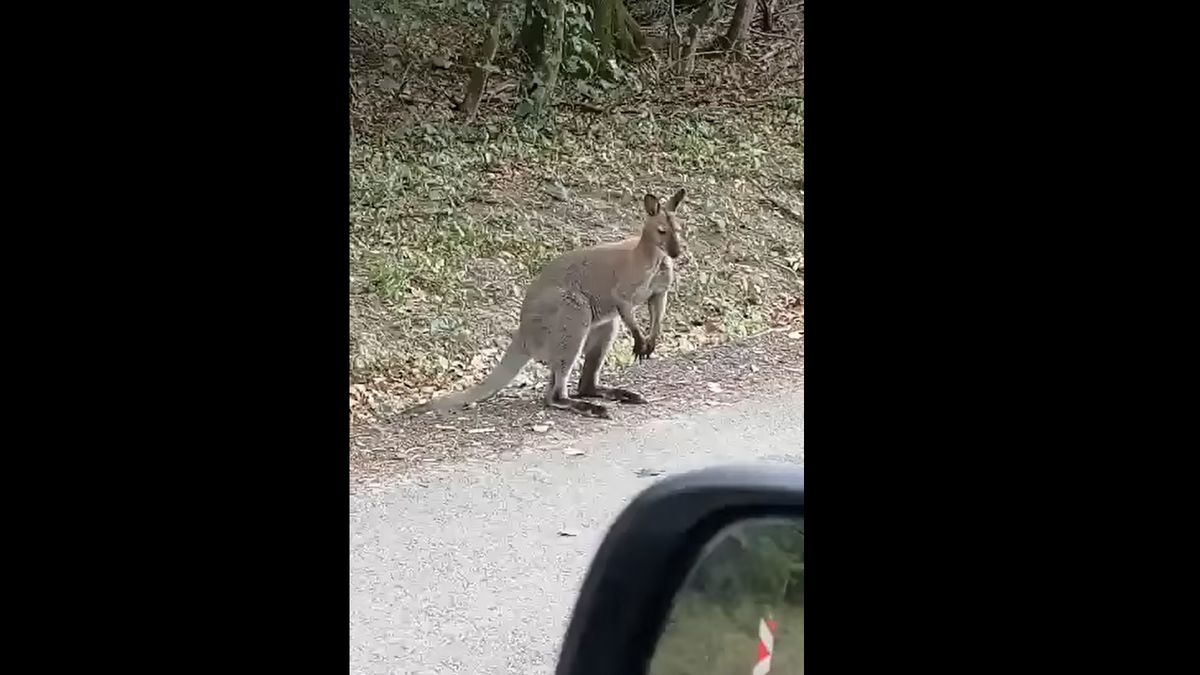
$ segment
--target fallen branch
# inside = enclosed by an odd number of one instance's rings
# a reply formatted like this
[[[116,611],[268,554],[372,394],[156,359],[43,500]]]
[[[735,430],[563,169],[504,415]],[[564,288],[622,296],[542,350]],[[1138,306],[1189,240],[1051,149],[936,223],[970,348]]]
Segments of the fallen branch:
[[[711,50],[707,51],[694,52],[691,56],[693,57],[725,54],[725,51],[715,50]],[[674,61],[668,62],[663,69],[668,71],[678,64],[682,63],[686,57],[681,57]]]
[[[515,90],[518,85],[514,82],[507,82],[499,86],[487,93],[489,98],[494,97],[511,90]]]
[[[567,102],[566,105],[580,109],[589,112],[597,114],[604,114],[610,111],[600,106],[584,102]]]
[[[752,178],[748,181],[755,186],[762,194],[761,201],[765,201],[779,210],[786,216],[798,222],[802,225],[804,224],[804,219],[802,214],[798,213],[782,202],[770,196],[762,185]]]
[[[771,333],[782,332],[783,328],[779,327],[772,327],[746,336],[746,337],[742,339],[751,340]]]
[[[774,57],[788,45],[779,45],[764,54],[757,59],[760,63],[763,62],[768,62]]]
[[[411,96],[403,94],[395,94],[394,98],[406,103],[412,103],[426,105],[433,105],[434,103],[432,100],[428,99]]]
[[[402,91],[408,81],[409,73],[412,67],[412,63],[410,60],[406,65],[399,79],[398,84],[398,91]]]
[[[772,259],[768,259],[769,263],[787,271],[791,273],[798,279],[802,278],[799,272],[787,265],[778,262]]]
[[[803,98],[803,96],[782,94],[774,96],[755,99],[751,99],[738,102],[738,104],[743,106],[754,105],[788,99]]]
[[[802,225],[804,224],[804,220],[803,216],[778,200],[765,194],[761,199],[766,202],[772,205],[779,210],[786,216],[796,221]]]

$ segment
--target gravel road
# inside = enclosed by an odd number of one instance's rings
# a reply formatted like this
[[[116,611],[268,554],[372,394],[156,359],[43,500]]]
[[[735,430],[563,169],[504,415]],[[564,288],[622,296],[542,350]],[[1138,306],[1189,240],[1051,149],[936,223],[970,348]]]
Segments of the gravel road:
[[[524,441],[507,437],[504,453],[492,457],[482,450],[457,455],[457,459],[432,463],[384,462],[404,469],[358,472],[350,491],[350,673],[355,674],[512,673],[525,675],[552,674],[561,639],[586,569],[609,524],[625,504],[660,476],[719,463],[753,461],[803,463],[803,388],[801,376],[751,387],[712,406],[687,407],[661,417],[641,413],[609,426],[587,419],[590,431],[581,435],[569,424],[556,424],[550,432],[530,432]],[[372,452],[384,454],[405,435],[398,431],[377,441]],[[497,410],[525,405],[531,414],[542,414],[532,402],[506,401],[487,414],[503,418]]]

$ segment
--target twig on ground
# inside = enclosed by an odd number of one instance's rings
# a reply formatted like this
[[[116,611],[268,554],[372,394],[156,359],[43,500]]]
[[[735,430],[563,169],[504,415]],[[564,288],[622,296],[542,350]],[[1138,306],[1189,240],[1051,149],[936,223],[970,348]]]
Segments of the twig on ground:
[[[778,200],[765,194],[762,198],[762,200],[767,202],[779,210],[786,216],[794,220],[802,225],[804,224],[804,220],[803,216]]]
[[[404,87],[408,80],[407,78],[412,67],[412,62],[407,63],[398,81],[399,86],[398,90],[402,91]]]
[[[584,102],[569,102],[568,105],[593,113],[603,114],[609,111],[600,106]]]
[[[801,279],[801,275],[796,270],[789,266],[774,260],[768,258],[768,262],[772,264],[793,274],[797,279]]]
[[[798,222],[803,226],[804,222],[803,215],[795,211],[787,205],[780,201],[769,195],[764,187],[752,178],[748,181],[755,186],[762,194],[761,200],[765,201],[779,210],[787,217]]]
[[[766,32],[753,28],[748,29],[754,33],[763,36],[780,38],[784,38],[791,37],[786,33]]]
[[[719,50],[709,50],[707,51],[700,51],[693,54],[694,57],[724,54],[726,52]],[[678,63],[682,61],[682,57],[677,59],[666,64],[662,69],[668,72]]]
[[[485,92],[484,100],[490,100],[497,97],[501,94],[517,88],[517,84],[512,82],[507,82],[497,87],[493,90],[489,92]]]
[[[802,96],[796,95],[781,94],[779,95],[754,99],[750,99],[737,102],[740,105],[746,106],[749,105],[757,105],[782,100],[796,98],[803,98]]]
[[[769,62],[769,60],[775,56],[784,49],[784,45],[780,45],[772,49],[757,59],[760,62]]]

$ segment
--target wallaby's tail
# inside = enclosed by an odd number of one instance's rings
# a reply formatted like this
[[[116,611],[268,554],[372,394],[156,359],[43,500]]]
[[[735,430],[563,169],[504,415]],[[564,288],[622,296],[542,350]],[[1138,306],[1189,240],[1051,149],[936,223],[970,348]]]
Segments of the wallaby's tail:
[[[425,412],[446,410],[486,399],[494,395],[515,378],[523,366],[531,360],[518,339],[514,339],[508,348],[501,361],[482,383],[468,390],[432,400],[426,403],[407,409],[405,413],[412,414]]]

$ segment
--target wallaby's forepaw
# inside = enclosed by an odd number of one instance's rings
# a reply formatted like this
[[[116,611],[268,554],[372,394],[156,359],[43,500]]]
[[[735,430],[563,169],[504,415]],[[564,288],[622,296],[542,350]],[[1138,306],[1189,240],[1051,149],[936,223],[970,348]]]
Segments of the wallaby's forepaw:
[[[633,350],[636,359],[640,361],[648,359],[655,349],[657,338],[652,336],[649,340],[639,340],[635,339]]]

